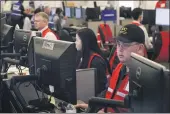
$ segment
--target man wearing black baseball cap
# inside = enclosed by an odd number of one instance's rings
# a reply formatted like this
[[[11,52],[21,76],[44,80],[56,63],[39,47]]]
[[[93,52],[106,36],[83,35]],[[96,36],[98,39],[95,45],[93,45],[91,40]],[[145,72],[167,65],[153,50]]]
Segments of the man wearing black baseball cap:
[[[129,74],[128,64],[130,61],[130,55],[132,52],[138,54],[142,56],[144,56],[144,48],[145,38],[144,33],[142,29],[136,25],[132,24],[130,24],[121,28],[121,29],[117,38],[116,37],[117,45],[117,54],[120,62],[112,73],[112,75],[109,81],[108,87],[105,91],[101,93],[100,97],[104,97],[104,98],[116,100],[123,101],[125,97],[129,92],[129,77],[128,72]],[[104,108],[100,110],[99,113],[109,112],[113,113],[114,112],[127,112],[127,109],[119,108],[113,108],[115,109],[109,108]],[[77,104],[76,107],[86,108],[89,106],[86,104]]]

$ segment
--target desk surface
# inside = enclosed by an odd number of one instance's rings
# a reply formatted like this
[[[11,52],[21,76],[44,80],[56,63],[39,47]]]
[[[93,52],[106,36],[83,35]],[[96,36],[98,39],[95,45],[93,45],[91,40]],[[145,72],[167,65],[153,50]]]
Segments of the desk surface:
[[[28,83],[30,82],[25,82],[27,83],[20,84],[19,89],[20,92],[24,99],[27,103],[31,100],[38,99],[38,97],[34,88],[32,84],[31,83],[28,87]],[[4,79],[4,81],[8,88],[10,87],[10,79]],[[60,100],[56,98],[55,97],[55,103],[58,104],[60,102],[62,101]],[[57,108],[55,108],[55,112],[60,113],[62,113],[61,110],[60,110]],[[38,91],[39,96],[42,97],[42,92]],[[43,95],[47,98],[49,96],[46,94]],[[27,94],[30,93],[32,94]]]

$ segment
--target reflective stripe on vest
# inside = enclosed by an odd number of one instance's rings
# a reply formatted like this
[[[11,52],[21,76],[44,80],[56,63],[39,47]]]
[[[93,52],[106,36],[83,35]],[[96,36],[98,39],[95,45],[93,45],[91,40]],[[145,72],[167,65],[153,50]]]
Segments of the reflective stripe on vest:
[[[110,79],[110,83],[108,89],[106,93],[105,98],[109,99],[120,100],[118,101],[123,101],[125,97],[128,93],[129,91],[129,86],[128,88],[129,84],[129,78],[127,74],[125,77],[121,82],[119,88],[115,91],[119,77],[121,75],[119,75],[123,65],[122,63],[119,63],[116,68],[113,72],[111,77]],[[113,112],[115,111],[111,108],[107,108],[107,112]],[[123,110],[127,111],[125,110],[127,109],[119,108],[118,108],[119,110],[124,112]],[[114,94],[116,95],[112,96],[114,92],[116,93]]]
[[[48,28],[42,32],[42,37],[44,38],[48,32],[52,32],[56,37],[57,40],[59,40],[59,37],[52,31],[50,31],[52,30]]]
[[[90,68],[92,61],[95,56],[102,58],[104,60],[99,54],[95,53],[93,53],[90,57],[88,64],[88,67],[86,68]],[[107,78],[110,78],[110,73],[109,75],[108,67],[106,70],[106,74]]]

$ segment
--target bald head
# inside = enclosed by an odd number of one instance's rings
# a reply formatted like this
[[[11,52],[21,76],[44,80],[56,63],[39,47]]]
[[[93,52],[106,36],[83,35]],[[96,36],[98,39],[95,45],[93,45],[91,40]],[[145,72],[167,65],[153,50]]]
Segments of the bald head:
[[[45,12],[40,12],[36,14],[35,13],[34,21],[35,27],[39,30],[43,29],[44,27],[48,26],[49,17],[48,16]]]

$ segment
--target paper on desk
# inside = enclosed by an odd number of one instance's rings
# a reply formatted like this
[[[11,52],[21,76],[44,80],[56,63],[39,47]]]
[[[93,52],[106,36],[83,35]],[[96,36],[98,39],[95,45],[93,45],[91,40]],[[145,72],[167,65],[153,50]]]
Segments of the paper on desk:
[[[50,103],[55,105],[55,98],[52,96],[48,95],[48,99],[50,99],[51,96],[51,100]]]
[[[11,67],[9,68],[7,73],[10,74],[14,74],[18,75],[19,74],[19,70],[15,67]],[[23,69],[23,68],[25,68],[21,66],[21,70],[22,68],[23,70],[22,69],[23,74],[28,75],[29,75],[29,69],[27,68]]]

